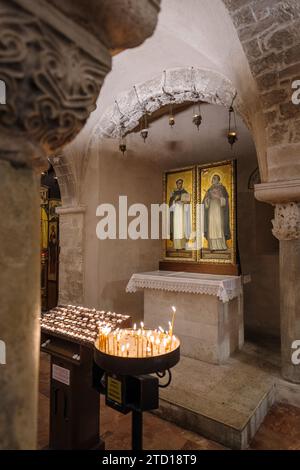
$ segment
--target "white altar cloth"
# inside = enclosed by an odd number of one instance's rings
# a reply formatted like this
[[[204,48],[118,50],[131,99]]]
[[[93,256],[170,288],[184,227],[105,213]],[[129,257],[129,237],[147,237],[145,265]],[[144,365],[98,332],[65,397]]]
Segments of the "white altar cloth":
[[[228,302],[242,294],[242,285],[240,276],[213,275],[207,274],[182,272],[164,271],[153,271],[133,274],[126,288],[126,292],[133,293],[139,290],[146,289],[155,289],[176,292],[181,292],[195,294],[206,294],[218,297],[223,303]]]

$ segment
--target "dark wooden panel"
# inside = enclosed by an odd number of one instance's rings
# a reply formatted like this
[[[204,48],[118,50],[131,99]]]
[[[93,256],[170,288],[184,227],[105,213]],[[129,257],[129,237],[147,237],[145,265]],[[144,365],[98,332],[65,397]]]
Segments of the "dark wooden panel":
[[[183,262],[167,261],[161,261],[159,264],[159,270],[173,271],[210,274],[225,275],[240,275],[239,265],[219,264],[215,264],[193,263],[189,262],[187,263]]]

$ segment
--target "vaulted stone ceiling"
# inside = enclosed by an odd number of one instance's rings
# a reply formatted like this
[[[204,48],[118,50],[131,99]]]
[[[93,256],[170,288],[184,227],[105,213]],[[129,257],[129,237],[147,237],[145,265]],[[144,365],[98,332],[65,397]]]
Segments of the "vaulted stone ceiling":
[[[300,142],[300,106],[295,106],[292,102],[292,82],[296,79],[300,79],[300,0],[223,0],[229,11],[248,60],[252,73],[256,80],[261,94],[263,108],[267,124],[269,146]]]

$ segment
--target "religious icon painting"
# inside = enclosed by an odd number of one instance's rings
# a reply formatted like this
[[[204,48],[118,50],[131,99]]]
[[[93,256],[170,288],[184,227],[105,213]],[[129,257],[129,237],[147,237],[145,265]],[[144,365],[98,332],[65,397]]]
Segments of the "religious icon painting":
[[[195,218],[196,200],[196,166],[173,170],[171,170],[164,173],[164,201],[168,210],[169,217],[168,232],[169,239],[164,240],[164,260],[191,261],[196,261],[196,247],[195,243],[196,239],[196,222]]]
[[[58,214],[56,212],[56,208],[61,206],[61,200],[57,199],[50,199],[49,202],[49,220],[57,219],[58,218]]]
[[[49,232],[48,237],[49,243],[48,270],[48,280],[53,281],[57,281],[58,261],[58,252],[59,248],[58,235],[58,221],[57,220],[49,222]]]
[[[197,204],[197,230],[198,240],[197,261],[203,263],[226,264],[236,265],[236,208],[235,161],[226,161],[217,163],[197,166],[197,187],[198,191]]]

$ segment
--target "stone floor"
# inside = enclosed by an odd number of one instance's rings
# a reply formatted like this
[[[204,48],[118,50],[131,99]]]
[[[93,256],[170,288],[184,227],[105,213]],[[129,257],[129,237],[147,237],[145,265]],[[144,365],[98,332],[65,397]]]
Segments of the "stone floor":
[[[300,450],[300,409],[288,405],[278,404],[273,406],[250,445],[250,449],[257,450],[263,449],[270,450],[280,449]],[[151,450],[217,450],[224,449],[224,447],[195,433],[187,431],[152,414],[145,412],[144,423],[144,448]],[[125,416],[105,406],[102,399],[101,406],[101,434],[106,444],[106,450],[121,450],[130,449],[130,415]],[[38,445],[40,449],[48,446],[49,432],[49,360],[47,355],[41,354],[40,381],[39,408],[39,420]]]

